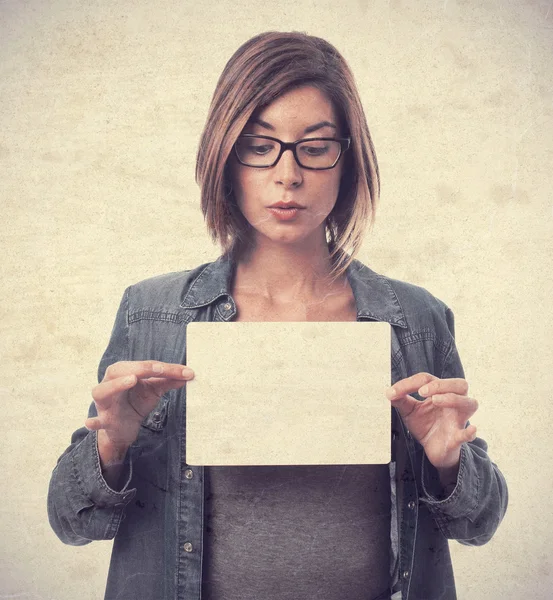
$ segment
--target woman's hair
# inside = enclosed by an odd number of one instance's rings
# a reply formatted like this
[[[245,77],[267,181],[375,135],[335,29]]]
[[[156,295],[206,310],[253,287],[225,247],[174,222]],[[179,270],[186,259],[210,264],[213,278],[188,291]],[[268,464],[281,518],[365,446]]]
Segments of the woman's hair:
[[[351,147],[341,158],[344,162],[341,182],[336,204],[326,220],[326,229],[332,265],[331,279],[338,278],[344,273],[360,248],[367,227],[372,227],[380,186],[377,159],[361,102],[351,70],[336,48],[323,39],[298,32],[266,32],[252,38],[243,44],[228,61],[218,81],[200,141],[196,165],[196,180],[201,189],[201,206],[208,229],[214,242],[219,243],[226,257],[250,241],[252,228],[240,211],[233,195],[227,163],[234,144],[254,112],[259,111],[287,91],[306,85],[316,87],[328,97],[337,113],[342,136],[351,138]]]

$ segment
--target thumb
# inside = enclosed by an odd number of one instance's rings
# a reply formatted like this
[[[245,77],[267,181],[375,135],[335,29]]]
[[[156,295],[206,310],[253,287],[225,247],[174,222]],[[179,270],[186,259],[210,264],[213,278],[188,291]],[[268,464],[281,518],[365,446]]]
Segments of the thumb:
[[[175,389],[180,389],[186,384],[188,380],[176,379],[156,378],[155,383],[152,379],[148,380],[152,385],[152,389],[155,390],[155,394],[160,397],[170,390]]]
[[[402,418],[408,417],[415,409],[420,403],[413,397],[409,395],[405,395],[390,400],[392,406],[396,408]]]
[[[97,418],[90,418],[86,419],[84,424],[86,428],[93,431],[102,429],[103,427],[99,418],[95,417]]]

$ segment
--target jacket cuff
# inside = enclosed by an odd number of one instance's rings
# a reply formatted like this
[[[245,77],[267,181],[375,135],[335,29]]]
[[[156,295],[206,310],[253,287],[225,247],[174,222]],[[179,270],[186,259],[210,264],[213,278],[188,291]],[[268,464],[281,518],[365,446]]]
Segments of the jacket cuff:
[[[465,517],[478,507],[479,489],[479,481],[473,455],[470,451],[467,443],[463,443],[460,452],[460,461],[456,484],[454,488],[448,496],[444,498],[438,497],[442,487],[437,469],[430,462],[423,452],[421,484],[424,492],[420,500],[426,504],[436,520],[444,522]]]
[[[94,505],[101,507],[121,507],[126,505],[135,497],[137,488],[127,489],[132,478],[132,452],[130,447],[125,458],[121,480],[128,473],[124,487],[119,491],[112,490],[103,477],[97,443],[97,431],[90,431],[86,436],[75,448],[71,455],[73,475],[76,479],[83,494]]]

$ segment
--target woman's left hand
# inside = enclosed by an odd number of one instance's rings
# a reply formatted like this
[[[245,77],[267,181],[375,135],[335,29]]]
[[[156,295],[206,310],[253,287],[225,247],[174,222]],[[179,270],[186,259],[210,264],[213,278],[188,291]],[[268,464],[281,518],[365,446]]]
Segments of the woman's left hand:
[[[421,372],[397,382],[387,393],[392,406],[396,407],[403,421],[410,432],[423,447],[428,460],[441,472],[454,470],[459,466],[461,444],[475,440],[476,428],[473,424],[465,428],[466,423],[479,407],[476,400],[467,396],[468,384],[465,379],[458,378],[440,379],[428,373]],[[415,392],[426,399],[420,402],[408,394]]]

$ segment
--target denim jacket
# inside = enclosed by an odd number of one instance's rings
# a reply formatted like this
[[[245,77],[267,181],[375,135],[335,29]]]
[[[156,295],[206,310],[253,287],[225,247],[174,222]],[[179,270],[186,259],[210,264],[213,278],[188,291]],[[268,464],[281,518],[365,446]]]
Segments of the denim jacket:
[[[48,513],[50,525],[63,543],[79,546],[95,540],[114,540],[106,590],[105,600],[201,600],[204,517],[204,467],[186,464],[185,445],[186,387],[163,395],[155,409],[143,420],[138,437],[127,452],[119,490],[110,489],[102,475],[97,446],[97,432],[82,427],[73,433],[70,446],[64,451],[52,473],[48,494]],[[391,542],[393,561],[394,600],[454,600],[456,596],[448,539],[454,539],[465,545],[484,545],[493,535],[507,510],[508,494],[505,478],[488,456],[486,442],[479,438],[462,446],[457,483],[450,495],[443,498],[436,469],[427,460],[421,445],[411,436],[394,407],[392,414],[392,460],[389,466],[392,504]],[[109,344],[100,362],[97,379],[102,380],[107,366],[120,360],[155,360],[186,365],[186,325],[193,321],[232,321],[236,314],[235,302],[230,292],[234,263],[222,257],[191,270],[154,277],[127,288],[119,308]],[[422,288],[382,276],[354,259],[346,273],[356,301],[357,320],[384,321],[391,324],[391,384],[419,372],[429,372],[441,378],[465,377],[455,343],[453,313],[444,303]],[[87,416],[98,416],[93,401]]]

